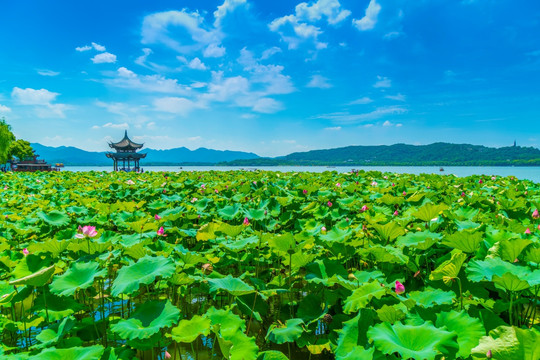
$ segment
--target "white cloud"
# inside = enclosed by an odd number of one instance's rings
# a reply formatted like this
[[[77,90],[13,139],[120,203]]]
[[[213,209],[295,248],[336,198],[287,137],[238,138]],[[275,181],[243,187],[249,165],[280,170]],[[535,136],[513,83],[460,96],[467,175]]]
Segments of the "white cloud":
[[[186,98],[174,97],[165,97],[156,99],[153,103],[156,110],[161,112],[165,112],[185,116],[191,111],[198,106],[192,101]]]
[[[367,97],[362,97],[347,104],[350,105],[362,105],[372,103],[373,101],[371,98]]]
[[[188,53],[206,48],[212,44],[215,46],[206,51],[211,55],[215,57],[220,51],[224,53],[224,49],[221,51],[219,45],[223,36],[222,32],[217,29],[206,30],[204,24],[204,18],[197,12],[187,12],[185,9],[181,11],[172,11],[160,12],[148,15],[144,18],[142,28],[142,44],[162,44],[180,53]]]
[[[129,124],[125,122],[123,123],[114,123],[108,122],[101,127],[105,128],[120,129],[129,129]]]
[[[208,84],[204,82],[193,82],[190,86],[195,89],[206,87]]]
[[[77,47],[74,49],[79,52],[83,52],[91,50],[92,48],[93,47],[89,46],[85,45],[87,46]]]
[[[212,57],[216,58],[221,57],[225,55],[226,49],[218,44],[219,43],[212,43],[205,48],[203,52],[203,56],[206,57]]]
[[[391,81],[389,78],[380,76],[377,76],[377,80],[373,86],[375,88],[390,88],[391,86]]]
[[[192,69],[201,70],[205,70],[207,69],[204,63],[197,57],[195,58],[189,62],[188,67]]]
[[[385,96],[385,98],[397,101],[406,101],[406,96],[400,93],[396,94],[398,95],[389,95]]]
[[[53,70],[48,70],[44,69],[46,70],[39,70],[37,71],[39,75],[45,76],[49,76],[52,77],[56,76],[60,74],[60,72],[52,71]]]
[[[281,48],[275,46],[263,51],[263,52],[261,56],[261,60],[263,60],[267,59],[276,54],[282,52]]]
[[[122,88],[147,92],[153,92],[175,94],[187,94],[189,87],[179,84],[177,80],[166,78],[160,75],[149,75],[141,76],[130,70],[124,67],[120,67],[112,78],[101,80],[106,84],[117,87]]]
[[[377,119],[389,115],[398,115],[406,113],[407,109],[403,107],[397,106],[389,106],[385,107],[380,107],[371,112],[359,114],[351,114],[348,112],[342,112],[326,114],[320,115],[314,118],[331,120],[339,123],[351,123],[367,121]]]
[[[104,52],[96,55],[92,58],[91,59],[94,64],[105,63],[115,63],[117,59],[116,55],[112,54],[108,52]]]
[[[305,86],[312,88],[319,88],[324,89],[331,88],[333,85],[329,83],[327,78],[320,75],[312,75],[310,82]]]
[[[274,113],[279,111],[283,109],[283,105],[279,102],[271,98],[260,98],[253,104],[252,109],[253,111],[261,113]]]
[[[404,125],[400,123],[399,123],[395,125],[397,126],[395,127],[401,127]]]
[[[296,16],[302,20],[313,22],[321,20],[323,16],[327,18],[328,24],[334,25],[346,19],[351,13],[349,10],[342,9],[338,0],[318,0],[318,1],[310,5],[305,2],[298,4],[295,9]]]
[[[59,93],[52,92],[45,89],[40,89],[38,90],[30,88],[23,89],[16,87],[14,87],[11,95],[13,99],[22,105],[48,105],[55,100]]]
[[[217,9],[214,13],[214,19],[215,17],[214,26],[216,27],[220,27],[223,19],[227,14],[232,12],[236,8],[241,5],[242,5],[246,4],[246,0],[224,0],[223,4],[217,7]]]
[[[380,11],[381,7],[375,0],[371,0],[366,10],[364,17],[358,20],[353,19],[353,25],[359,30],[363,31],[370,30],[374,28],[377,22],[377,18]]]
[[[382,37],[386,40],[389,40],[394,39],[403,35],[403,33],[398,31],[392,31],[387,33]]]
[[[383,127],[389,127],[393,125],[390,121],[386,120],[388,121],[386,121],[383,123]]]
[[[143,55],[139,56],[134,62],[139,65],[144,66],[146,66],[146,61],[149,55],[153,53],[153,51],[149,48],[143,48],[142,51],[143,51]]]
[[[343,128],[340,126],[337,126],[333,127],[328,127],[324,128],[324,130],[331,131],[339,131]]]
[[[106,50],[105,46],[103,46],[94,42],[92,42],[92,47],[96,50],[100,52],[102,52],[106,51]]]
[[[8,106],[2,105],[0,103],[0,113],[6,113],[11,112],[11,108],[7,107]]]
[[[187,140],[191,142],[201,141],[202,139],[202,137],[200,136],[196,136],[192,137],[188,137]]]

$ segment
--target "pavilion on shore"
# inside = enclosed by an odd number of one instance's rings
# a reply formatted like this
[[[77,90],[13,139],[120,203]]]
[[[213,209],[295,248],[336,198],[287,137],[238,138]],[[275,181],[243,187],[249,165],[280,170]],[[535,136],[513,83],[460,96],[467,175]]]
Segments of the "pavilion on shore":
[[[144,144],[139,144],[132,141],[128,136],[126,129],[124,137],[121,141],[114,143],[109,143],[109,146],[117,152],[110,152],[106,154],[107,157],[113,159],[114,171],[131,171],[140,172],[140,167],[139,160],[146,157],[146,153],[137,153],[136,151],[142,148]]]

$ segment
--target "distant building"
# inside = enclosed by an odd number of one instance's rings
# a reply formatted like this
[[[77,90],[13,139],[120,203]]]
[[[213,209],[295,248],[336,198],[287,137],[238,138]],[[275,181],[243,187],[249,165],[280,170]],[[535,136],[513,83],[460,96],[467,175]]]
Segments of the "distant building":
[[[515,139],[514,142],[513,146],[516,147],[517,146],[516,141]]]
[[[114,143],[109,143],[109,146],[117,152],[110,152],[105,155],[113,160],[114,171],[133,171],[137,172],[140,171],[140,165],[139,163],[140,159],[145,158],[147,154],[139,153],[135,152],[141,148],[145,145],[136,143],[129,139],[126,129],[124,137],[121,141]]]

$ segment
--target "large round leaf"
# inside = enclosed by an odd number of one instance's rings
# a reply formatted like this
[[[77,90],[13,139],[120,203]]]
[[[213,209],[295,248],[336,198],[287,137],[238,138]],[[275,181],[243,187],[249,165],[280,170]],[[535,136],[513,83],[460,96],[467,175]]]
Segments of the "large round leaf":
[[[344,311],[345,313],[349,313],[357,311],[367,305],[373,297],[380,298],[386,294],[386,288],[381,285],[377,280],[372,282],[361,285],[358,289],[354,290],[352,294],[345,300]]]
[[[164,328],[170,327],[178,321],[180,315],[180,311],[168,301],[164,302],[152,302],[142,303],[128,320],[121,320],[117,323],[111,326],[112,331],[116,333],[123,339],[145,339],[150,337]]]
[[[171,337],[174,341],[179,342],[190,343],[196,340],[199,335],[203,335],[207,336],[209,334],[211,322],[210,319],[196,315],[190,320],[181,320],[177,327],[173,328],[171,333]]]
[[[215,292],[219,290],[224,290],[228,292],[234,296],[239,296],[255,292],[255,289],[251,286],[242,281],[241,279],[235,278],[229,275],[227,277],[219,279],[208,279],[208,283],[210,284],[210,291]]]
[[[55,269],[55,265],[44,268],[36,272],[19,279],[13,280],[8,283],[11,285],[27,285],[39,287],[45,285],[50,279],[54,273]]]
[[[33,356],[32,359],[37,360],[94,360],[99,359],[106,349],[98,344],[93,346],[83,347],[73,347],[66,349],[62,349],[50,348],[43,351],[37,355]]]
[[[282,326],[278,326],[274,324],[269,328],[267,335],[267,339],[272,342],[279,344],[282,344],[288,342],[293,342],[299,338],[302,334],[304,330],[302,326],[304,324],[302,319],[290,319]]]
[[[416,304],[421,306],[425,308],[429,308],[438,305],[448,304],[452,304],[455,294],[452,292],[444,291],[440,289],[434,289],[429,287],[421,291],[413,291],[408,293],[408,297],[416,302]]]
[[[534,328],[528,329],[521,329],[516,327],[500,326],[489,332],[489,336],[485,336],[480,339],[479,345],[472,349],[472,353],[475,359],[482,359],[487,358],[486,354],[491,350],[492,360],[507,360],[511,359],[528,360],[535,360],[540,359],[540,332]]]
[[[388,355],[397,352],[405,359],[412,358],[416,360],[434,360],[437,355],[442,354],[447,354],[452,347],[456,348],[457,344],[454,339],[455,334],[435,327],[429,321],[420,326],[408,325],[404,325],[399,322],[393,325],[386,323],[377,324],[368,330],[368,337],[373,340],[375,347],[383,353]]]
[[[69,216],[64,212],[62,212],[57,210],[53,210],[47,213],[46,213],[42,211],[37,212],[37,216],[45,222],[50,225],[55,226],[63,226],[69,224],[70,220]]]
[[[118,272],[118,277],[114,280],[111,293],[114,297],[120,294],[130,294],[139,289],[140,284],[150,284],[159,276],[166,278],[170,277],[175,272],[175,266],[170,260],[162,256],[152,257],[147,255],[139,260],[138,262],[132,265],[122,267]]]
[[[106,270],[103,269],[98,272],[99,266],[98,262],[75,262],[63,275],[55,276],[50,286],[50,290],[54,294],[62,296],[71,296],[79,289],[85,289],[93,285],[95,278],[106,275]]]
[[[444,312],[437,314],[436,326],[440,328],[444,326],[450,331],[454,331],[457,335],[457,340],[459,347],[458,355],[466,359],[471,353],[471,349],[478,345],[480,338],[485,335],[485,330],[480,320],[470,317],[466,312],[462,311],[462,312],[451,311],[449,312]]]

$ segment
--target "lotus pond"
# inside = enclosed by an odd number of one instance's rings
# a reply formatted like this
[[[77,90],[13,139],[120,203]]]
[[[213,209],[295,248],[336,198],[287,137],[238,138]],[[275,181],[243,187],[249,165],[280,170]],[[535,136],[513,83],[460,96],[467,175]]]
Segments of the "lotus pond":
[[[511,178],[476,176],[464,178],[436,175],[411,175],[374,172],[347,173],[226,172],[134,173],[83,173],[1,174],[0,199],[0,359],[264,359],[268,360],[297,359],[540,359],[540,236],[540,184]]]

